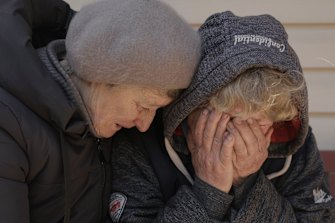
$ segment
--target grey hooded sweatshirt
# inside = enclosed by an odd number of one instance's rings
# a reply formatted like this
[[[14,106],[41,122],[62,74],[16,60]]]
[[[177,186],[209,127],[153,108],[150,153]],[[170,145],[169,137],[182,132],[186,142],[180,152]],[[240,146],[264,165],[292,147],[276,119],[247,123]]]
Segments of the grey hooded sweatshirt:
[[[188,149],[182,136],[176,133],[183,129],[184,121],[190,113],[220,89],[228,84],[247,69],[258,67],[264,67],[276,69],[287,75],[298,85],[305,81],[298,58],[288,43],[288,37],[281,23],[269,15],[239,17],[230,12],[216,13],[208,18],[199,30],[202,40],[202,59],[190,85],[177,100],[164,109],[164,115],[155,119],[164,123],[164,133],[165,141],[157,144],[157,150],[165,150],[165,155],[189,182],[177,186],[172,182],[164,182],[175,187],[175,192],[167,199],[162,190],[164,186],[158,177],[169,165],[160,169],[154,168],[152,156],[148,156],[148,150],[145,146],[159,140],[155,138],[142,138],[143,143],[133,140],[137,130],[123,130],[115,138],[112,155],[113,171],[112,195],[110,199],[110,222],[237,222],[241,223],[252,222],[335,222],[335,201],[330,193],[324,174],[323,166],[312,130],[308,123],[308,100],[306,86],[292,98],[299,111],[299,122],[290,122],[290,129],[296,129],[294,137],[287,137],[286,141],[273,141],[269,148],[269,157],[258,172],[248,177],[243,184],[232,188],[229,193],[225,193],[200,180],[194,173]],[[279,161],[279,169],[274,170],[273,165]]]

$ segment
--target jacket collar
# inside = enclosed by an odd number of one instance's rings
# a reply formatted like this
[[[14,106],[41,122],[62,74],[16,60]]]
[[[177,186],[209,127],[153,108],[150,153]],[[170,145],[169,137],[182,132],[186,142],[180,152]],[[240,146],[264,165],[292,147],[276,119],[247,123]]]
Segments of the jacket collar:
[[[64,59],[66,53],[64,40],[57,40],[50,43],[46,47],[38,49],[38,54],[47,69],[48,75],[44,76],[47,82],[55,86],[53,91],[47,94],[45,99],[40,103],[45,105],[50,114],[49,121],[68,134],[78,134],[82,136],[85,136],[89,130],[90,123],[91,123],[85,107],[79,93],[72,82],[68,74],[59,62]],[[48,85],[41,84],[38,88],[41,94],[45,94],[45,89]]]

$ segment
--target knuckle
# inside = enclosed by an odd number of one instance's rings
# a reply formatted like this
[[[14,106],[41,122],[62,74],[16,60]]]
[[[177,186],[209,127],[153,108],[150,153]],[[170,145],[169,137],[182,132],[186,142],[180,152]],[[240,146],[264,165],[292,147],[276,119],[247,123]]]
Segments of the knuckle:
[[[213,139],[213,143],[217,144],[221,144],[222,143],[222,139],[219,137],[215,136]]]
[[[204,131],[203,138],[205,139],[209,139],[210,137],[209,133],[206,131],[205,133]]]

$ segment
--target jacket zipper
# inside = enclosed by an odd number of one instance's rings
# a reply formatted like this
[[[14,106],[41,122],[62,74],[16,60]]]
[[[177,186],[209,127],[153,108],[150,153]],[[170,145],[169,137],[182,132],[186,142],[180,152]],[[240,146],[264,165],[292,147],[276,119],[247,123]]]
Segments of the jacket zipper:
[[[97,137],[96,142],[99,155],[99,160],[102,167],[102,176],[103,178],[101,188],[101,197],[102,195],[101,204],[101,209],[100,218],[102,222],[102,220],[104,209],[104,199],[106,199],[102,196],[104,196],[104,192],[106,180],[106,176],[105,159],[103,153],[103,148],[101,144],[101,139]]]

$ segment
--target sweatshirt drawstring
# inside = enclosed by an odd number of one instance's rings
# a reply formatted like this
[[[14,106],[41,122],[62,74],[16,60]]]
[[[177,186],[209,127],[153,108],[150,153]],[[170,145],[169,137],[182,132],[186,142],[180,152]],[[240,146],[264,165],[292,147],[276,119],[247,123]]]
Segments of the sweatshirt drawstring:
[[[60,130],[61,149],[63,162],[64,176],[64,181],[65,199],[64,218],[63,223],[69,223],[70,221],[71,210],[70,191],[70,183],[69,164],[68,157],[66,154],[66,149],[64,137],[63,133]]]

